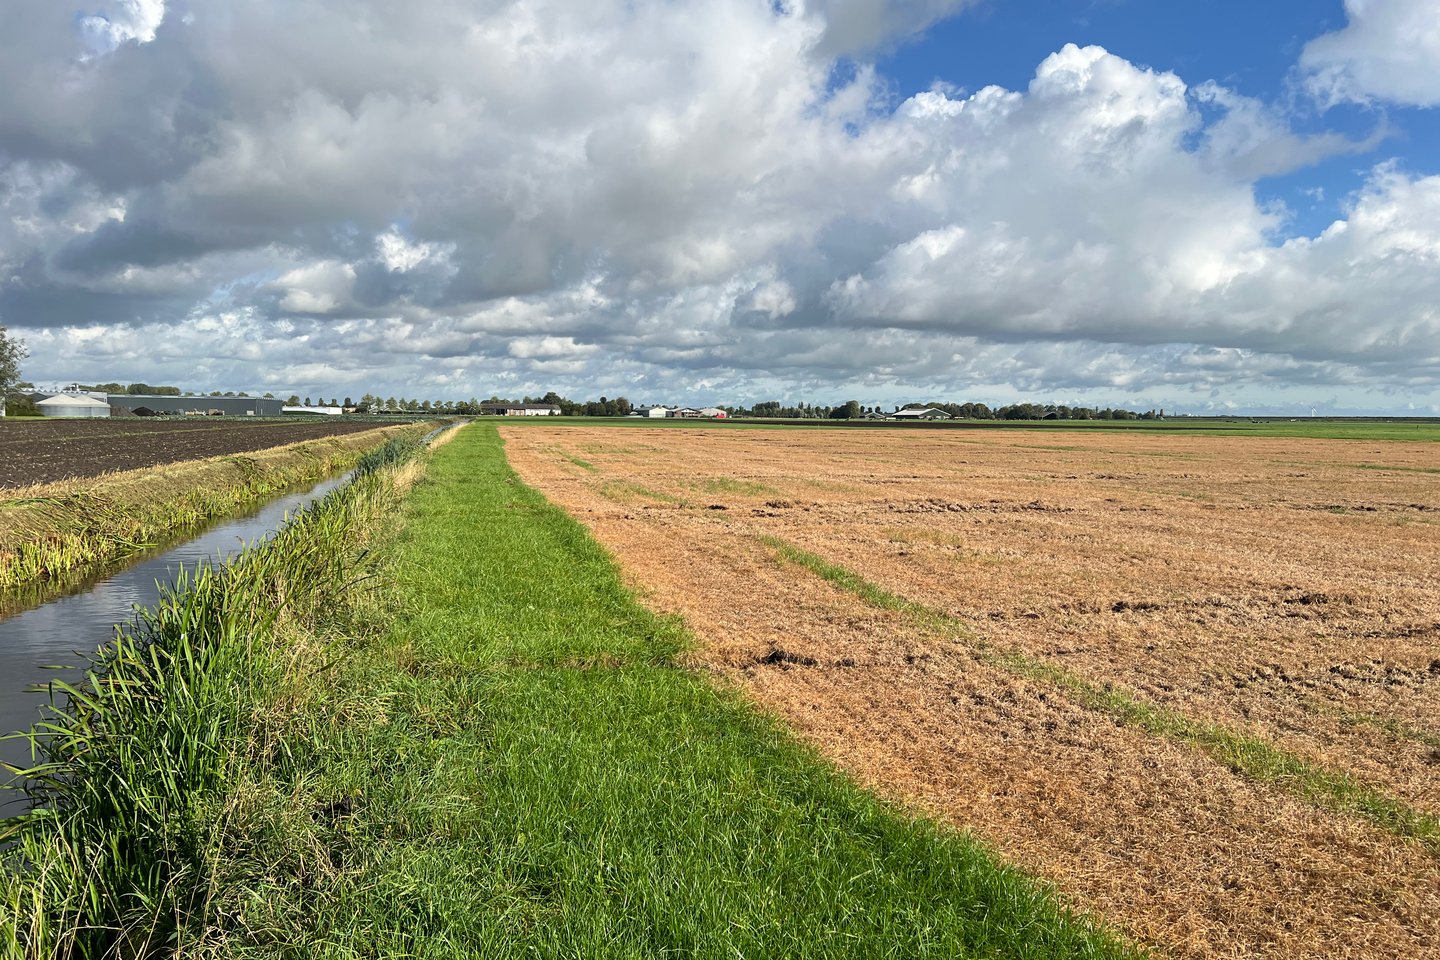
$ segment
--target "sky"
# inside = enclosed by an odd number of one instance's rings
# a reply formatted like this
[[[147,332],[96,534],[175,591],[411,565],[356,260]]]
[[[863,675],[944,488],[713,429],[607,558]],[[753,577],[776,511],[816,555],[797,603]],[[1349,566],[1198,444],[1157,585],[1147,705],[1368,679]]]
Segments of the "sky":
[[[0,0],[0,322],[30,348],[23,375],[39,384],[116,381],[319,396],[391,395],[430,399],[559,394],[658,403],[1031,401],[1196,413],[1440,415],[1440,0],[561,0]]]

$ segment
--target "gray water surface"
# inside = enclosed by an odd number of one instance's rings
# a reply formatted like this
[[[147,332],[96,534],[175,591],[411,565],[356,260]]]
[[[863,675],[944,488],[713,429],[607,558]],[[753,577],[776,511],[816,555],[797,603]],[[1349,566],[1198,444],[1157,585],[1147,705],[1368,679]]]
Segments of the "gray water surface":
[[[74,592],[0,620],[0,733],[25,730],[41,719],[49,700],[45,692],[34,692],[35,685],[55,680],[74,682],[82,677],[91,654],[114,637],[115,625],[133,622],[136,607],[151,607],[159,600],[162,587],[173,584],[180,569],[193,570],[199,565],[225,563],[246,546],[276,531],[284,524],[286,516],[339,487],[349,474],[325,480],[310,488],[282,495],[248,514],[219,522],[187,541],[145,556],[122,570],[88,584],[78,584]],[[0,760],[25,767],[31,762],[29,744],[22,739],[0,741]],[[0,791],[0,817],[22,813],[24,797],[11,791]],[[10,777],[0,772],[0,783],[10,782]]]

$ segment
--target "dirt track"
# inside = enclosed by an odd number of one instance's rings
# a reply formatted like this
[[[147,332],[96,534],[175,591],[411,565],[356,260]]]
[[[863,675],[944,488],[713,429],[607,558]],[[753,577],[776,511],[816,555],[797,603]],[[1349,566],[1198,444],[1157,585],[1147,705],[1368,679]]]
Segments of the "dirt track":
[[[1422,810],[1440,811],[1440,450],[1429,444],[1027,433],[953,434],[525,428],[504,428],[511,459],[523,477],[590,525],[657,607],[682,612],[702,642],[698,662],[731,678],[867,784],[930,807],[1056,883],[1082,907],[1177,955],[1414,957],[1440,945],[1440,865],[1423,847],[1242,777],[1191,749],[1149,736],[1074,704],[1054,688],[1015,678],[977,660],[966,642],[873,608],[778,558],[756,535],[775,535],[959,619],[967,636],[1022,650],[1098,681],[1114,680],[1149,700],[1262,737],[1312,761],[1353,774]]]

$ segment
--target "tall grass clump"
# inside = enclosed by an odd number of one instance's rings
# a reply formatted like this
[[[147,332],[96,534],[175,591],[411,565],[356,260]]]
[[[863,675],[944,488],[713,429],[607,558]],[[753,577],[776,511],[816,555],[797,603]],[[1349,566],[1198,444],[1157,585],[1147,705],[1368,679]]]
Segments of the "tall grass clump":
[[[285,687],[290,654],[280,641],[320,629],[339,598],[365,570],[365,527],[387,509],[392,497],[386,471],[415,455],[415,439],[394,439],[362,458],[349,485],[295,516],[275,537],[251,547],[229,566],[200,568],[181,579],[160,601],[97,653],[82,682],[52,684],[53,717],[27,733],[35,763],[27,769],[13,770],[31,805],[27,813],[0,823],[4,868],[0,883],[0,949],[31,957],[142,957],[173,948],[216,921],[207,908],[216,890],[216,868],[232,855],[226,822],[236,803],[231,788],[285,747],[268,728],[267,716]]]

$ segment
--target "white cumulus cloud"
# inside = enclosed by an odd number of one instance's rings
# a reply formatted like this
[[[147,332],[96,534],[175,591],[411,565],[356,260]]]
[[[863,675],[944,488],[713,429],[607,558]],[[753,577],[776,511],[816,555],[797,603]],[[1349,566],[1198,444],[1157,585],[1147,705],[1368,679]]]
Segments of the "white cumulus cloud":
[[[1379,100],[1419,106],[1440,106],[1440,0],[1346,0],[1347,27],[1308,42],[1299,62],[1310,90],[1327,103]]]
[[[105,12],[82,17],[78,24],[83,38],[92,51],[99,53],[110,52],[126,42],[147,43],[152,42],[166,15],[166,0],[110,0]]]

